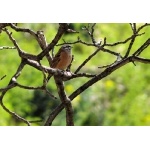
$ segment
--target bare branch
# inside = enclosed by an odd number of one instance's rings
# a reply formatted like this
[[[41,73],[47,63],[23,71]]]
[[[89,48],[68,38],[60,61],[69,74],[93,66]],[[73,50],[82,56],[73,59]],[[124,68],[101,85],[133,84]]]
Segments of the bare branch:
[[[42,50],[46,49],[47,45],[46,39],[43,31],[37,31],[38,40],[40,45],[42,49]],[[47,56],[46,57],[49,63],[49,67],[52,61],[52,57],[49,53],[45,55]]]
[[[27,59],[29,60],[26,60],[26,63],[31,66],[39,70],[40,71],[44,71],[46,73],[53,74],[51,75],[61,76],[63,78],[67,78],[71,77],[72,74],[70,72],[68,73],[67,71],[63,71],[58,69],[55,69],[50,67],[44,66],[39,64],[39,62],[31,60]]]
[[[126,43],[132,39],[133,39],[133,36],[135,35],[131,35],[131,36],[123,41],[121,41],[114,43],[110,44],[106,43],[105,46],[116,46],[121,44],[125,44]],[[140,34],[136,34],[136,36],[140,36],[146,33],[142,33]]]
[[[61,104],[56,107],[50,114],[45,123],[44,126],[51,126],[53,121],[58,114],[64,109],[64,106],[62,102]]]
[[[1,77],[0,80],[2,80],[7,76],[5,75]]]
[[[16,47],[3,46],[1,48],[0,46],[0,50],[9,49],[16,49]]]
[[[73,110],[72,106],[71,101],[67,96],[64,89],[64,85],[60,77],[58,77],[54,76],[55,80],[58,90],[58,92],[60,99],[64,106],[66,111],[66,124],[69,126],[73,126],[74,125],[73,116]]]
[[[101,73],[91,79],[84,84],[71,94],[69,97],[71,101],[76,97],[83,92],[88,88],[97,82],[101,80],[105,77],[109,75],[115,71],[115,70],[121,68],[119,67],[123,67],[126,64],[131,62],[136,61],[148,64],[150,64],[150,59],[145,59],[133,56],[131,56],[129,57],[124,59],[118,63],[115,64],[111,66],[106,69]],[[51,125],[56,116],[64,109],[64,106],[62,102],[61,104],[54,109],[50,114],[45,124],[46,125]]]
[[[131,28],[133,32],[133,36],[130,42],[129,46],[125,55],[124,58],[127,58],[130,52],[136,37],[136,24],[130,24],[131,26]]]
[[[56,46],[60,46],[65,44],[69,44],[69,45],[81,43],[81,44],[89,46],[94,46],[94,47],[96,46],[92,44],[94,43],[88,43],[81,40],[79,36],[77,40],[78,41],[70,42],[64,42],[56,45]]]
[[[70,33],[79,33],[79,32],[72,29],[67,29],[67,32]]]
[[[139,34],[139,33],[144,27],[149,26],[150,24],[147,24],[147,23],[139,27],[136,32],[134,31],[135,32],[135,34],[130,36],[129,38],[125,39],[124,41],[119,41],[120,42],[112,43],[112,44],[106,43],[105,46],[116,46],[121,44],[124,44],[126,43],[132,39],[133,39],[134,36],[136,35],[136,36],[140,36],[142,35],[145,34],[144,32]],[[134,30],[136,29],[134,26],[133,28],[135,28]],[[131,27],[132,28],[132,26]],[[131,24],[130,24],[131,25]],[[133,30],[133,29],[132,30]]]
[[[12,36],[12,32],[11,34],[6,28],[4,30],[7,34],[9,37],[9,38],[17,49],[18,51],[19,56],[23,58],[28,59],[37,60],[37,56],[30,54],[27,53],[21,50],[16,41]]]
[[[125,39],[125,40],[112,43],[107,43],[106,36],[103,40],[103,45],[101,39],[98,43],[94,35],[95,27],[96,24],[88,24],[84,29],[87,34],[90,38],[90,42],[84,41],[79,37],[74,41],[70,42],[64,39],[64,43],[57,44],[62,37],[65,32],[74,33],[78,32],[69,28],[69,24],[65,23],[60,24],[57,32],[55,36],[51,42],[47,44],[46,38],[43,31],[39,30],[40,31],[35,32],[30,29],[18,27],[14,24],[9,23],[4,25],[0,24],[0,31],[4,31],[7,35],[14,46],[13,47],[5,46],[0,47],[0,50],[9,49],[16,49],[21,59],[21,62],[15,74],[11,77],[10,81],[6,87],[0,88],[0,103],[3,109],[11,115],[21,121],[29,125],[33,122],[39,122],[37,121],[28,121],[20,116],[16,113],[8,109],[4,104],[3,100],[6,93],[11,89],[17,87],[22,88],[28,90],[40,90],[44,92],[54,99],[58,98],[51,94],[47,87],[48,82],[47,79],[47,74],[50,74],[54,76],[55,81],[57,88],[60,100],[61,100],[61,104],[56,107],[50,114],[45,123],[45,125],[51,125],[56,116],[65,108],[66,116],[66,125],[74,125],[74,118],[73,109],[71,101],[80,94],[92,86],[97,82],[101,81],[104,78],[111,74],[116,70],[131,62],[132,63],[139,62],[147,64],[150,64],[150,59],[146,59],[144,58],[138,57],[150,44],[150,37],[132,54],[130,54],[133,47],[136,39],[146,33],[141,33],[142,29],[150,25],[150,24],[144,24],[139,27],[134,23],[130,24],[130,27],[132,31],[132,35]],[[93,52],[78,66],[74,73],[70,72],[66,72],[71,68],[72,62],[67,69],[67,71],[56,69],[49,67],[53,58],[53,51],[55,46],[59,46],[65,44],[78,44],[82,44],[86,46],[92,46],[95,48]],[[19,44],[13,36],[11,32],[5,27],[10,26],[13,31],[25,33],[29,33],[38,42],[39,46],[42,50],[37,56],[25,52],[21,49]],[[103,68],[103,71],[100,73],[94,73],[92,74],[84,72],[82,73],[78,73],[83,67],[97,55],[100,51],[110,55],[116,57],[116,60],[108,65],[105,65],[97,68]],[[21,75],[21,71],[22,71],[25,65],[31,66],[35,69],[40,70],[43,76],[43,80],[42,85],[36,87],[34,86],[23,85],[17,82],[17,78]],[[69,96],[66,94],[64,86],[64,81],[70,80],[76,78],[83,78],[81,77],[88,78],[88,81],[82,85],[77,89]],[[120,44],[129,44],[124,57],[119,53],[108,48],[110,46],[116,46]],[[48,67],[41,64],[40,60],[44,58],[45,56],[49,64]],[[2,75],[0,81],[4,79],[7,75]],[[52,49],[52,55],[48,54]]]
[[[37,38],[36,34],[33,30],[26,28],[20,28],[16,26],[14,25],[16,24],[9,23],[9,26],[13,29],[18,32],[24,32],[28,33],[34,37],[36,40]]]
[[[104,48],[104,44],[101,46],[95,51],[90,55],[89,55],[87,59],[83,61],[83,63],[76,69],[75,74],[79,72],[83,66],[95,56],[100,50],[104,52],[106,52],[112,54],[116,56],[121,55],[108,49]]]
[[[77,74],[72,74],[72,76],[65,79],[65,78],[62,79],[66,80],[70,80],[70,79],[82,77],[91,78],[96,76],[96,74],[92,74],[84,73],[79,73]]]
[[[110,54],[114,55],[118,57],[119,56],[121,56],[120,53],[115,52],[110,50],[103,47],[102,48],[101,50],[104,52],[106,52]]]
[[[97,68],[107,68],[117,64],[118,63],[123,59],[121,55],[119,54],[118,53],[117,59],[112,63],[111,64],[99,67]]]
[[[1,100],[0,98],[1,101],[3,97],[8,90],[16,86],[16,80],[19,76],[20,75],[22,70],[24,67],[26,63],[24,60],[22,60],[16,72],[12,77],[8,85],[6,85],[8,86],[4,88],[0,88],[0,92],[1,90],[3,92],[1,96]]]
[[[147,26],[150,26],[150,24],[146,23],[145,24],[141,26],[137,29],[137,33]]]
[[[30,125],[30,123],[28,121],[21,117],[17,114],[9,110],[3,103],[3,98],[5,94],[6,94],[9,89],[16,87],[16,80],[19,76],[21,73],[21,72],[25,65],[25,61],[23,60],[22,60],[16,72],[11,79],[7,87],[2,89],[0,89],[2,92],[1,96],[0,97],[0,103],[3,109],[10,114],[19,120],[22,121],[28,125]]]
[[[36,34],[33,30],[26,28],[20,28],[16,26],[13,24],[9,24],[11,28],[18,32],[24,32],[28,33],[34,37],[38,43],[42,50],[46,49],[47,45],[46,39],[44,35],[43,31],[40,30],[39,32],[38,30]],[[49,53],[46,55],[46,56],[49,63],[49,66],[52,59]],[[35,60],[37,59],[32,59]]]
[[[3,93],[2,95],[6,94],[4,93],[6,92],[10,89],[16,86],[14,83],[15,82],[10,82],[12,83],[3,88],[0,88],[0,92],[4,92]],[[1,100],[3,96],[0,98],[0,100]]]
[[[54,99],[58,99],[58,98],[51,94],[47,88],[44,89],[44,90],[46,94],[47,94]]]
[[[44,121],[42,120],[31,120],[27,122],[31,123],[36,123]]]
[[[62,35],[66,32],[68,28],[68,24],[67,23],[63,23],[61,24],[60,25],[58,31],[56,35],[50,44],[48,44],[48,45],[44,51],[43,51],[39,54],[38,55],[39,60],[41,60],[45,55],[49,53],[50,49],[51,51],[60,39]]]
[[[141,53],[142,52],[150,45],[150,39],[149,37],[146,41],[145,43],[144,41],[144,43],[138,50],[133,53],[134,56],[139,56]]]
[[[17,86],[24,89],[33,90],[42,90],[43,91],[51,97],[51,98],[56,99],[58,98],[56,97],[49,92],[46,87],[41,86],[37,87],[34,87],[22,85],[18,83],[16,83],[16,87]]]
[[[10,25],[7,23],[0,23],[0,32],[1,34],[1,30],[6,27]]]
[[[95,38],[94,38],[94,31],[95,30],[94,27],[95,27],[96,23],[94,23],[92,24],[91,29],[89,29],[90,28],[90,24],[88,24],[88,27],[85,26],[81,29],[86,30],[89,35],[93,44],[92,45],[97,47],[100,47],[101,44],[101,41],[98,42],[96,42]],[[90,31],[91,30],[91,31]],[[84,44],[84,43],[83,44]]]
[[[141,58],[141,57],[134,56],[132,57],[133,61],[135,61],[140,62],[146,64],[150,64],[150,59]]]
[[[3,103],[1,100],[0,103],[3,109],[11,115],[17,119],[25,123],[29,126],[30,126],[30,122],[25,119],[14,112],[9,110]]]
[[[92,57],[93,57],[101,50],[102,50],[103,47],[98,48],[96,51],[95,51],[85,60],[83,62],[80,66],[76,69],[75,74],[79,72],[83,66],[85,66],[86,63],[92,59]]]
[[[136,23],[130,23],[131,28],[134,34],[136,33]]]

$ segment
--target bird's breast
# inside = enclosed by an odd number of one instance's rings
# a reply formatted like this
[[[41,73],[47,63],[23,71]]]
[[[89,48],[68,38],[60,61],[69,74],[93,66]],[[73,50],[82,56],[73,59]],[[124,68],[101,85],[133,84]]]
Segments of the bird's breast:
[[[57,65],[56,68],[59,69],[63,70],[67,68],[70,64],[72,59],[72,57],[71,53],[66,52],[62,52],[60,56],[60,60]]]

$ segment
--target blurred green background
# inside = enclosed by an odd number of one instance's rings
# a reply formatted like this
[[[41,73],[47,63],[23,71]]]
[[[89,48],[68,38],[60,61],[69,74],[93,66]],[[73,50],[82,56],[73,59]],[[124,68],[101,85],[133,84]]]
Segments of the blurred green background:
[[[149,65],[136,62],[136,67],[131,63],[117,70],[104,79],[98,82],[73,100],[74,116],[75,125],[80,126],[129,126],[150,125],[150,84],[149,86],[150,76]],[[16,87],[9,91],[5,96],[3,100],[5,105],[11,110],[28,120],[41,120],[45,121],[49,114],[61,101],[51,99],[48,95],[41,91],[27,90]],[[97,41],[102,40],[106,37],[108,43],[114,43],[112,42],[122,41],[131,36],[132,32],[129,24],[109,23],[100,23],[95,26],[94,36]],[[7,75],[4,79],[0,81],[0,89],[6,86],[15,72],[20,62],[20,59],[17,53],[17,50],[12,50],[0,50],[0,77]],[[102,72],[104,69],[98,69],[98,66],[108,65],[116,59],[114,56],[107,53],[99,52],[96,56],[83,67],[80,72],[92,73],[93,74]],[[31,67],[26,65],[17,81],[22,85],[33,86],[42,86],[43,76],[41,72]],[[30,53],[37,54],[41,52],[41,50],[34,38],[30,35],[26,33],[18,33],[8,28],[14,34],[12,34],[22,49]],[[86,46],[82,44],[75,44],[73,47],[74,62],[73,62],[71,71],[74,72],[81,63],[91,54],[96,50],[94,47]],[[43,23],[35,24],[18,24],[19,27],[29,28],[35,31],[43,30],[45,34],[48,44],[54,37],[58,28],[58,24],[41,24]],[[68,33],[64,34],[59,43],[63,43],[63,39],[67,42],[73,42],[77,40],[78,36],[84,41],[91,42],[91,40],[88,35],[82,27],[88,25],[81,23],[75,23],[70,25],[71,28],[81,33]],[[0,126],[13,125],[26,125],[11,116],[0,107]],[[79,78],[64,82],[67,95],[69,95],[89,79],[83,78]],[[132,54],[142,44],[149,38],[150,29],[149,25],[139,33],[145,32],[145,34],[137,38],[131,51]],[[52,125],[59,126],[65,125],[65,111],[63,110],[55,119]],[[113,51],[118,52],[123,56],[128,48],[129,42],[128,43],[108,48]],[[8,37],[3,31],[0,35],[0,46],[13,46]],[[52,78],[48,85],[49,91],[57,97],[57,89]],[[150,58],[150,54],[147,49],[141,55],[141,57]],[[43,58],[42,64],[48,66],[47,60]],[[43,121],[38,123],[34,123],[31,125],[43,125]],[[55,54],[59,48],[57,45],[55,48]],[[137,24],[137,27],[141,26],[143,24]]]

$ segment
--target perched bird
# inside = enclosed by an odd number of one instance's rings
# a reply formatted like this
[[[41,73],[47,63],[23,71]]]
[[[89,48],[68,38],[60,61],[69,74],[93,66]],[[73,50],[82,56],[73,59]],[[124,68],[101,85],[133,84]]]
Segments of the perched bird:
[[[69,45],[66,44],[62,46],[57,53],[53,59],[50,66],[52,68],[63,70],[67,69],[67,68],[70,64],[72,60],[72,55],[71,48],[73,48]],[[47,79],[48,80],[50,79],[52,75],[49,75]]]

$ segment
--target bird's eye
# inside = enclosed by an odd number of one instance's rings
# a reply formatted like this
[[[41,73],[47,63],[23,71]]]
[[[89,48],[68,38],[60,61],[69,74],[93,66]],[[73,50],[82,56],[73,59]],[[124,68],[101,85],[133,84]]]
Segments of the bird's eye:
[[[72,48],[69,44],[68,47],[68,48]]]
[[[72,47],[69,45],[64,45],[63,48],[67,50],[71,50]]]

